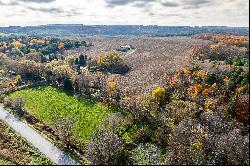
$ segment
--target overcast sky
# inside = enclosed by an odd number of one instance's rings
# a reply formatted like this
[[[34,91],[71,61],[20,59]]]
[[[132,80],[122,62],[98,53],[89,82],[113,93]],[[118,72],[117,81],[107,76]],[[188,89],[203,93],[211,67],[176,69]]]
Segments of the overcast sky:
[[[0,0],[0,26],[19,25],[30,25],[49,24],[60,23],[96,25],[105,24],[120,24],[153,25],[187,25],[191,26],[198,25],[212,25],[235,26],[245,26],[249,27],[249,0]]]

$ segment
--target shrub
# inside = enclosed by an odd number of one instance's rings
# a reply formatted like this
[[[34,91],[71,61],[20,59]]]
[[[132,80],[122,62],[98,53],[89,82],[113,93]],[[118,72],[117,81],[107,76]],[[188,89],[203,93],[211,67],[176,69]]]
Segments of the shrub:
[[[220,112],[212,113],[208,113],[204,112],[200,117],[200,124],[202,128],[206,128],[207,132],[206,135],[205,148],[206,150],[204,155],[205,155],[207,159],[206,163],[208,164],[233,165],[242,165],[249,164],[249,134],[243,126],[239,124],[234,121],[225,121],[222,116]]]
[[[73,91],[74,89],[72,85],[72,83],[69,78],[65,77],[67,78],[64,78],[63,83],[63,89],[67,91]]]
[[[249,84],[249,70],[248,70],[249,68],[247,67],[233,66],[232,69],[229,74],[229,80],[227,88],[228,90],[235,91],[237,88],[242,87]]]
[[[166,147],[167,143],[168,145],[170,134],[171,136],[172,131],[175,126],[174,126],[173,122],[172,122],[169,120],[167,120],[167,122],[166,126],[159,127],[155,130],[155,134],[154,134],[155,136],[153,141],[159,145],[162,145],[160,146]]]
[[[235,103],[236,119],[240,122],[245,123],[243,124],[248,124],[249,120],[249,95],[241,95],[236,99]]]
[[[76,119],[72,116],[68,117],[58,116],[54,116],[54,118],[53,118],[55,122],[53,126],[54,130],[56,134],[62,142],[68,146],[73,143],[74,139],[73,138],[73,133],[72,133],[74,128],[75,128]]]
[[[6,64],[6,68],[8,71],[12,71],[21,76],[22,79],[27,81],[28,80],[36,81],[41,80],[42,75],[41,74],[42,69],[42,65],[33,61],[26,60],[16,61],[12,60],[7,63]]]
[[[152,91],[152,94],[156,99],[159,105],[160,104],[166,99],[166,90],[164,88],[158,87],[156,89]]]
[[[11,99],[7,97],[5,97],[4,100],[3,105],[4,103],[4,107],[13,109],[13,111],[15,111],[18,115],[23,116],[24,114],[23,108],[24,106],[24,99],[22,97],[18,97],[14,99]]]
[[[136,148],[131,151],[131,158],[134,166],[135,165],[153,165],[158,164],[160,156],[161,156],[161,152],[160,148],[155,145],[150,143],[145,143],[147,144],[141,144]]]
[[[167,116],[173,120],[175,124],[177,124],[186,118],[190,117],[194,117],[196,114],[200,112],[199,106],[194,102],[178,100],[172,100],[168,105],[167,104],[165,109]]]
[[[204,105],[204,109],[207,111],[211,110],[214,111],[216,110],[217,102],[215,99],[211,98],[207,98],[205,101]]]
[[[16,111],[22,111],[22,110],[24,106],[24,99],[21,97],[17,97],[16,99],[12,100],[12,104],[11,105],[12,109],[14,109]]]
[[[12,101],[7,97],[5,97],[3,102],[4,106],[4,107],[9,108],[12,106]]]
[[[125,116],[120,112],[116,112],[118,113],[112,113],[106,116],[103,121],[102,124],[107,128],[113,132],[119,135],[123,132],[123,129],[126,129],[126,124],[124,124]]]
[[[141,121],[145,122],[143,123],[155,124],[156,122],[155,117],[156,119],[158,112],[159,114],[161,103],[158,102],[155,97],[150,94],[145,94],[137,97],[136,102],[138,102],[136,106],[138,110],[134,109],[133,110],[131,113],[133,114],[137,114],[136,117],[139,117]]]
[[[105,89],[106,89],[107,96],[115,100],[115,101],[119,101],[120,99],[120,93],[118,87],[118,82],[116,77],[115,76],[111,76],[107,78],[106,85]]]
[[[86,155],[87,159],[92,163],[90,164],[101,165],[99,164],[107,165],[112,164],[110,165],[117,164],[125,164],[126,162],[125,148],[122,139],[117,135],[106,129],[102,126],[97,130],[95,131],[90,140],[88,144],[88,151]]]
[[[85,55],[85,56],[81,54],[79,57],[78,65],[79,64],[81,66],[86,66],[87,60],[87,55]]]
[[[228,45],[224,43],[221,42],[219,43],[206,44],[194,45],[192,46],[189,51],[189,57],[192,62],[196,60],[203,60],[208,59],[211,61],[223,61],[225,60],[230,63],[231,60],[230,59],[238,58],[242,58],[246,57],[248,52],[247,48],[243,48],[235,45]]]
[[[227,111],[228,115],[233,116],[231,117],[235,117],[236,113],[235,104],[237,97],[237,95],[232,96],[229,100],[229,103]]]
[[[206,83],[210,85],[214,84],[215,83],[222,83],[223,82],[223,78],[221,74],[213,73],[210,72],[209,74],[208,72],[205,78]]]
[[[169,146],[166,147],[167,152],[166,153],[165,163],[163,164],[173,165],[171,164],[184,165],[199,165],[204,164],[206,163],[205,148],[206,147],[202,145],[205,143],[206,134],[206,130],[196,122],[190,119],[185,119],[187,120],[182,121],[174,130],[169,143]]]
[[[133,136],[133,138],[134,142],[138,143],[142,143],[149,142],[151,141],[150,134],[147,128],[143,128],[143,127],[139,129]]]
[[[83,73],[77,76],[75,81],[76,87],[75,89],[82,94],[90,95],[94,93],[91,92],[95,91],[94,92],[98,90],[103,91],[105,90],[105,84],[106,76],[100,72],[94,72],[96,73],[88,72],[83,72]]]
[[[218,161],[216,162],[220,164],[233,165],[249,165],[249,135],[243,136],[241,135],[241,131],[238,129],[234,129],[227,133],[224,133],[218,136],[215,142],[215,151],[214,151],[217,155],[215,159]]]
[[[6,96],[5,94],[0,94],[0,103],[3,103]]]
[[[99,55],[96,61],[95,59],[94,62],[90,62],[89,64],[89,68],[93,68],[98,69],[102,71],[104,71],[117,74],[124,74],[128,72],[129,71],[129,67],[125,64],[124,63],[122,59],[120,57],[118,53],[114,52],[110,52],[105,55],[106,56]]]

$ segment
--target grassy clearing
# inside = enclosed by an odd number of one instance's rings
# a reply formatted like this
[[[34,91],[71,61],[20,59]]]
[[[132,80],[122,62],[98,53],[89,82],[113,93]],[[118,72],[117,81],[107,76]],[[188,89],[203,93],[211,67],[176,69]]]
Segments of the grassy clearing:
[[[76,121],[72,131],[75,138],[81,141],[87,142],[89,138],[92,133],[96,128],[104,117],[108,114],[113,112],[105,106],[99,103],[96,103],[90,100],[77,97],[76,95],[67,94],[62,91],[52,87],[40,87],[40,88],[24,90],[16,92],[10,95],[10,98],[22,97],[25,101],[25,110],[29,113],[33,115],[45,123],[51,126],[55,124],[58,117],[74,117]]]
[[[1,120],[0,122],[0,165],[7,165],[18,164],[22,165],[26,164],[31,165],[49,165],[53,164],[52,162],[45,157],[45,155],[41,154],[38,150],[33,147],[28,143],[20,136],[17,134],[3,122]]]

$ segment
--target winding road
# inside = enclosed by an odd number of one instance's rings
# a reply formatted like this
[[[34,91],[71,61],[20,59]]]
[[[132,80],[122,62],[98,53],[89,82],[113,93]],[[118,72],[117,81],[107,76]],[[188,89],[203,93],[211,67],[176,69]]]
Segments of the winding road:
[[[76,161],[55,146],[49,141],[25,123],[21,121],[7,111],[0,107],[0,120],[2,120],[5,122],[12,128],[29,142],[41,152],[47,156],[53,162],[58,165],[80,165]]]

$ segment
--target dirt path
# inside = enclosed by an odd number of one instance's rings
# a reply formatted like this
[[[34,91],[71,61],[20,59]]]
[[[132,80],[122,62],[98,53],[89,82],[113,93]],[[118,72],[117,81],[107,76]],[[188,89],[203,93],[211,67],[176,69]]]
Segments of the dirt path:
[[[124,57],[129,55],[135,52],[137,50],[135,49],[130,52],[124,55]]]
[[[60,150],[50,142],[33,129],[26,124],[15,117],[7,111],[0,107],[0,119],[4,121],[12,128],[29,142],[40,151],[45,154],[48,158],[56,164],[59,165],[77,165],[78,163],[73,159]]]

